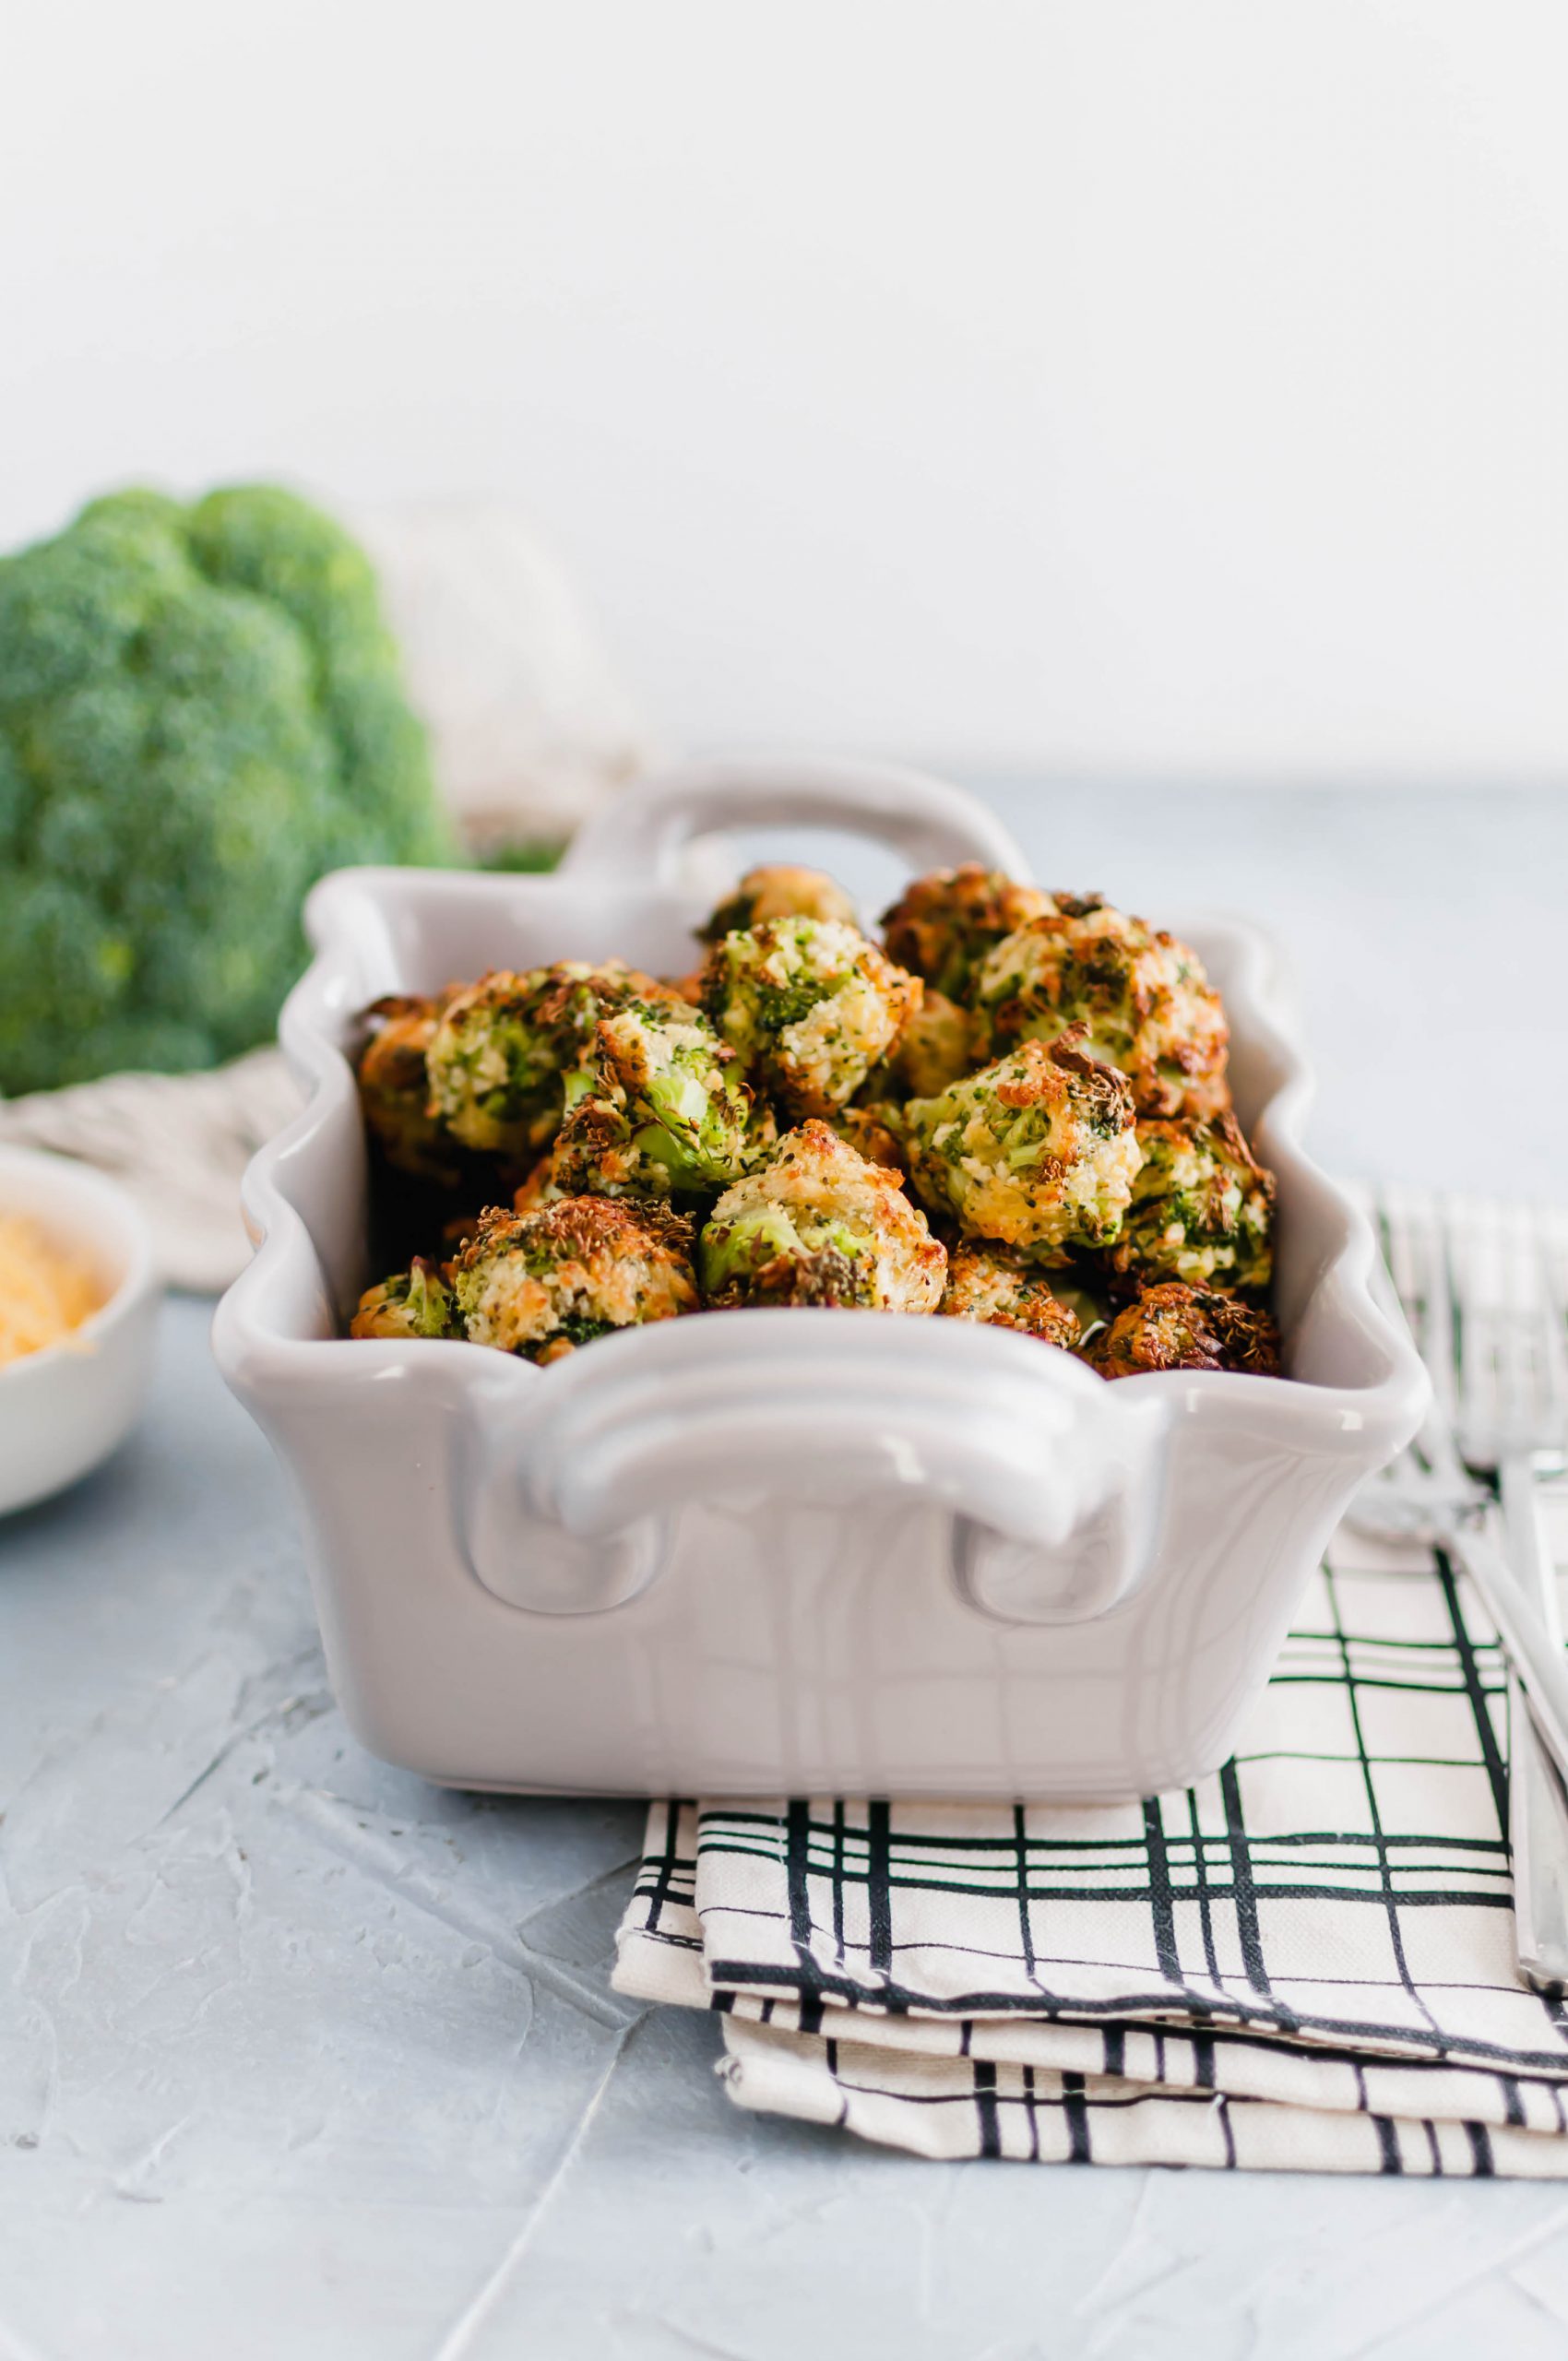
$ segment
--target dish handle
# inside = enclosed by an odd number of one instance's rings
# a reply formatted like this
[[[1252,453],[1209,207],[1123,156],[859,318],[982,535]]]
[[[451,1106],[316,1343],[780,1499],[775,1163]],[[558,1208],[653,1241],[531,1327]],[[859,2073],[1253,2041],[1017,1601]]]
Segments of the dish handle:
[[[955,1582],[973,1609],[1007,1623],[1072,1622],[1105,1613],[1135,1586],[1151,1558],[1162,1500],[1170,1418],[1163,1402],[1117,1400],[1115,1388],[1051,1348],[1022,1342],[990,1383],[955,1384],[952,1370],[923,1374],[897,1348],[880,1374],[860,1367],[861,1352],[782,1354],[776,1326],[767,1361],[738,1333],[697,1367],[652,1383],[628,1353],[632,1374],[613,1371],[603,1345],[597,1371],[560,1370],[532,1418],[481,1419],[469,1494],[469,1555],[481,1582],[512,1603],[547,1612],[589,1612],[625,1603],[659,1575],[676,1513],[692,1500],[741,1497],[763,1517],[772,1498],[855,1511],[919,1500],[952,1519]],[[778,1315],[724,1314],[732,1333],[752,1318]],[[980,1331],[959,1344],[997,1344]],[[812,1315],[859,1323],[864,1314]]]
[[[916,870],[974,861],[1027,881],[1029,865],[1010,832],[978,799],[940,780],[904,767],[852,762],[782,758],[695,764],[673,768],[627,789],[580,826],[561,865],[564,874],[633,877],[668,888],[679,881],[681,851],[692,839],[729,828],[782,825],[821,827],[867,836],[906,857]]]

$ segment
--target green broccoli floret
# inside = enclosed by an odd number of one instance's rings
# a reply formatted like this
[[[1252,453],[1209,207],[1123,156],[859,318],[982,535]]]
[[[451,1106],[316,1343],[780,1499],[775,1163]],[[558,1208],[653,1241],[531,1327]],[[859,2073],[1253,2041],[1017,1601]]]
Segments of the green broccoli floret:
[[[286,491],[262,486],[217,492],[192,506],[141,490],[94,502],[59,536],[0,561],[0,1092],[18,1093],[134,1066],[170,1071],[209,1064],[264,1040],[305,956],[298,913],[305,888],[327,869],[349,861],[441,861],[453,857],[419,722],[407,704],[368,560],[339,525]]]

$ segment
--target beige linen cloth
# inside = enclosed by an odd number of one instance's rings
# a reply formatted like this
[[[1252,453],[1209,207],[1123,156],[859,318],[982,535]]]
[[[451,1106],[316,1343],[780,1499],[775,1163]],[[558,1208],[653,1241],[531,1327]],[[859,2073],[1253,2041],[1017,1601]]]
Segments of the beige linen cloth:
[[[162,1275],[170,1285],[197,1292],[220,1292],[240,1272],[251,1252],[240,1209],[240,1180],[251,1155],[297,1111],[301,1099],[279,1051],[267,1048],[210,1072],[189,1074],[122,1074],[64,1089],[0,1101],[0,1143],[52,1151],[94,1164],[128,1189],[149,1225]]]

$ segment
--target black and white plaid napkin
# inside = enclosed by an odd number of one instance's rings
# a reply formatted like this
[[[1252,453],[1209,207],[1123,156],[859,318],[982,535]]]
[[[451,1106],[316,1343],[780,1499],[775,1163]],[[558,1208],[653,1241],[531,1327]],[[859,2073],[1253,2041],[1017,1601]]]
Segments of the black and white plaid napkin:
[[[650,1999],[722,2011],[727,2089],[740,2105],[821,2121],[924,2155],[1453,2176],[1568,2177],[1568,2012],[1515,1977],[1506,1813],[1508,1735],[1504,1664],[1485,1611],[1440,1554],[1386,1550],[1345,1531],[1337,1538],[1232,1762],[1198,1786],[1118,1808],[943,1806],[833,1801],[659,1803],[650,1810],[646,1860],[619,1936],[618,1988]],[[1568,1558],[1568,1483],[1548,1501],[1561,1564]]]

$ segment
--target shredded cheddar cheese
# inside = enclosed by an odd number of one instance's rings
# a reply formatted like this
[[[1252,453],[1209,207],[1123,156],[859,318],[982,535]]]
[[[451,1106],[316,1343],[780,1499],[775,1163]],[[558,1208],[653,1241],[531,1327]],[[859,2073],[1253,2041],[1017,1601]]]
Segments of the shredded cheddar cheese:
[[[0,1215],[0,1367],[66,1339],[100,1305],[103,1296],[86,1266],[55,1248],[33,1224],[19,1216]]]

